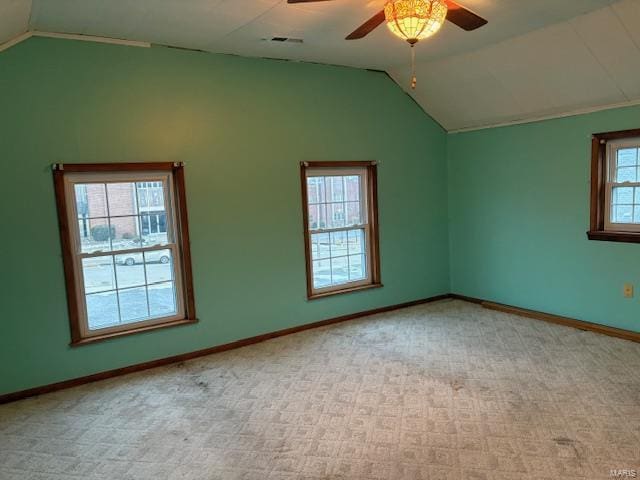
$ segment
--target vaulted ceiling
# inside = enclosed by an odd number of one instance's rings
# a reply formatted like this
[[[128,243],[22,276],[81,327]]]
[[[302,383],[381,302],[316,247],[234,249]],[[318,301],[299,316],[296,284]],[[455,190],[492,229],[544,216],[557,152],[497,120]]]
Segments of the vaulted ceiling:
[[[489,20],[489,24],[473,32],[466,32],[449,23],[435,36],[418,44],[418,87],[414,92],[409,89],[409,47],[381,27],[362,40],[344,41],[347,34],[382,8],[385,0],[339,0],[307,4],[289,4],[281,0],[0,0],[0,44],[29,30],[102,36],[248,56],[280,58],[385,70],[432,116],[450,131],[558,115],[609,106],[640,103],[640,0],[460,0],[462,4]],[[273,37],[303,38],[303,43],[269,41]]]

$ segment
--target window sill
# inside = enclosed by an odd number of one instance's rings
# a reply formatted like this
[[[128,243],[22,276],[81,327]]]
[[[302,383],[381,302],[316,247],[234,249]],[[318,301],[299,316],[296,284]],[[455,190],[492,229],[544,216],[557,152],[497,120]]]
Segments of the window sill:
[[[349,293],[371,289],[380,288],[384,285],[380,283],[375,283],[373,284],[361,285],[353,287],[348,287],[343,289],[313,294],[307,296],[308,300],[313,300],[321,298],[324,298],[336,295]]]
[[[640,232],[627,232],[605,231],[588,231],[587,234],[589,240],[604,241],[616,242],[631,243],[640,243]]]
[[[148,331],[177,326],[197,323],[199,319],[181,319],[168,322],[151,325],[146,325],[138,327],[133,327],[130,329],[85,337],[77,340],[73,340],[69,345],[73,347],[85,345],[110,339]]]

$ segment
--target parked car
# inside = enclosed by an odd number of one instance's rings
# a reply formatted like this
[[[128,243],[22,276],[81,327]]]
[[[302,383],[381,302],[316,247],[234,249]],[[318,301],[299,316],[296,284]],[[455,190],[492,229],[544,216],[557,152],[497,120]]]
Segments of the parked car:
[[[145,254],[146,263],[158,263],[165,264],[169,263],[170,259],[169,253],[165,250],[161,250],[157,251],[146,251]],[[123,265],[132,266],[137,263],[141,263],[141,254],[129,254],[127,255],[119,255],[117,258],[117,263]]]

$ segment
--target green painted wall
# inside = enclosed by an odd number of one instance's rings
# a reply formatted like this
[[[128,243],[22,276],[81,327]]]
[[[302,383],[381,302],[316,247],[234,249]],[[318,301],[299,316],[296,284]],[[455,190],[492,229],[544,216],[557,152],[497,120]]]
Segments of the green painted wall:
[[[0,394],[186,352],[347,313],[453,292],[640,332],[639,298],[623,299],[622,284],[630,282],[640,289],[640,259],[635,245],[588,241],[590,135],[595,132],[639,127],[640,106],[537,123],[447,135],[384,74],[346,68],[195,53],[157,47],[148,49],[49,39],[34,38],[0,54],[0,150],[3,164],[0,185],[5,253],[1,268]],[[187,187],[199,324],[147,333],[70,349],[63,275],[50,167],[55,162],[117,162],[182,160],[187,162]],[[355,160],[378,159],[383,288],[308,302],[306,298],[298,163],[304,160]]]
[[[34,38],[0,54],[0,132],[3,259],[1,271],[0,394],[203,348],[267,332],[349,313],[438,295],[449,291],[446,192],[446,134],[384,74],[345,68],[197,53],[159,47],[148,49],[59,40]],[[118,162],[182,160],[187,162],[187,184],[198,324],[146,333],[70,349],[64,282],[50,165],[55,162]],[[306,302],[299,163],[305,160],[364,160],[379,160],[380,232],[383,288]]]
[[[590,135],[598,132],[637,128],[640,124],[640,106],[537,123],[448,135],[448,163],[452,292],[640,332],[640,296],[626,300],[622,294],[623,283],[634,283],[640,293],[640,250],[639,245],[589,241],[585,234],[589,226]]]

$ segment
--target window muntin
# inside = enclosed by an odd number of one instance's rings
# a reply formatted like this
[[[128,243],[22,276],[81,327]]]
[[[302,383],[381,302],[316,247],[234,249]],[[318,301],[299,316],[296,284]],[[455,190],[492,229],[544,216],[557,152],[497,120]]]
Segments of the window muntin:
[[[91,172],[65,174],[65,190],[70,208],[69,218],[76,218],[78,222],[70,222],[77,301],[79,308],[81,335],[86,336],[127,329],[136,326],[168,322],[184,318],[184,303],[181,289],[182,282],[178,249],[172,173],[164,172],[99,173]],[[152,207],[154,214],[147,213]]]
[[[640,138],[630,138],[608,142],[606,154],[607,168],[607,179],[605,193],[605,231],[617,231],[640,232]]]
[[[377,253],[373,248],[372,235],[374,235],[371,219],[371,189],[369,184],[372,180],[371,169],[375,167],[368,162],[357,162],[363,166],[351,167],[329,166],[325,167],[303,166],[303,186],[306,190],[305,218],[307,222],[305,226],[307,249],[308,294],[311,298],[374,284],[378,285],[377,272],[372,262]]]

